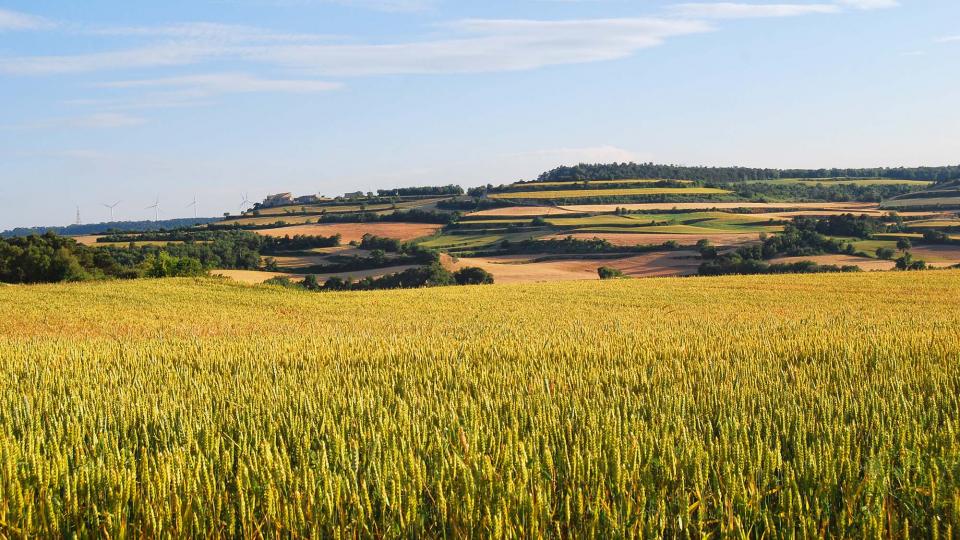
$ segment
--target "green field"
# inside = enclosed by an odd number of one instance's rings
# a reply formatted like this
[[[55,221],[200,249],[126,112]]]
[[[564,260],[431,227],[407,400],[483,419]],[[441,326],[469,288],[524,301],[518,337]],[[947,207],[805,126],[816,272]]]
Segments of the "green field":
[[[513,184],[512,187],[521,187],[526,185],[535,186],[559,186],[561,187],[579,185],[578,186],[586,185],[590,186],[595,185],[639,184],[650,184],[667,181],[677,183],[694,183],[690,180],[640,179],[624,179],[622,180],[591,180],[575,181],[553,182],[532,182],[524,184]]]
[[[718,195],[729,194],[731,191],[714,188],[704,188],[695,187],[691,188],[639,188],[611,189],[555,190],[533,191],[489,194],[489,197],[495,199],[515,199],[519,200],[532,199],[565,199],[611,197],[640,196],[669,195],[694,196],[699,195]]]
[[[427,238],[417,242],[421,246],[444,251],[456,251],[478,249],[492,246],[504,240],[508,240],[512,242],[527,240],[550,232],[545,230],[536,230],[513,233],[503,233],[491,234],[487,233],[469,234],[441,234]]]
[[[798,185],[804,185],[813,186],[818,184],[829,185],[853,185],[864,186],[887,185],[900,185],[922,187],[927,187],[934,183],[930,181],[914,180],[906,180],[887,178],[821,178],[815,179],[793,178],[786,179],[764,180],[758,180],[747,182],[751,183],[787,184]]]

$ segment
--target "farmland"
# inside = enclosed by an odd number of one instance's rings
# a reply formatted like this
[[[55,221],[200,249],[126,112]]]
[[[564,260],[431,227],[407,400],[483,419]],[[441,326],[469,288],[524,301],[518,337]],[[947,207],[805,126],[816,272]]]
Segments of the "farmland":
[[[892,536],[947,537],[960,526],[960,433],[955,424],[960,402],[960,271],[667,279],[539,284],[360,293],[320,294],[192,279],[4,287],[0,293],[0,448],[0,527],[6,536],[193,536],[435,537],[486,536]]]
[[[729,194],[727,189],[693,187],[687,188],[666,188],[653,187],[649,188],[593,189],[548,190],[538,191],[526,191],[490,194],[491,199],[508,199],[513,200],[536,199],[567,199],[609,197],[642,196],[670,195],[677,196],[704,196]]]
[[[758,180],[753,182],[787,185],[791,184],[800,185],[847,185],[870,186],[899,185],[918,187],[925,187],[929,186],[934,182],[923,180],[911,180],[888,178],[785,178],[787,179],[763,180]]]
[[[323,224],[303,225],[262,230],[257,233],[267,236],[281,236],[306,235],[329,236],[340,234],[343,242],[359,241],[365,233],[404,240],[409,240],[430,235],[439,230],[440,225],[409,223],[340,223],[338,224]]]

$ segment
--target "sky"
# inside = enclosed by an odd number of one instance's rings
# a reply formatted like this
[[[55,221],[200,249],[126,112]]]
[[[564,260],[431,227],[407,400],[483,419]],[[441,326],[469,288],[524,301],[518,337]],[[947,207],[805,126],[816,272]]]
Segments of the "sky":
[[[788,167],[835,167],[944,165],[960,163],[960,3],[955,0],[789,0],[740,2],[633,0],[95,0],[0,0],[0,227],[72,224],[79,205],[82,223],[107,222],[112,203],[116,220],[151,219],[159,199],[162,219],[193,216],[192,200],[203,216],[239,211],[245,193],[253,201],[275,192],[334,195],[357,190],[454,183],[469,186],[529,179],[556,166],[581,162],[646,161],[692,165]]]

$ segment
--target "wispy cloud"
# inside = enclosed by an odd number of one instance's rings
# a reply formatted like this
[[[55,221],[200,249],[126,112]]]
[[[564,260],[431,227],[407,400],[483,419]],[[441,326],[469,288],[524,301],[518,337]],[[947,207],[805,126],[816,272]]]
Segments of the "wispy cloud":
[[[283,43],[252,38],[237,41],[206,37],[171,40],[132,49],[75,55],[0,58],[0,71],[10,74],[43,75],[188,65],[218,59],[238,60],[301,70],[324,75],[360,76],[364,75],[462,73],[533,69],[546,66],[600,61],[627,57],[642,49],[661,45],[667,38],[709,31],[712,27],[700,21],[650,18],[551,21],[523,20],[464,20],[446,25],[456,36],[446,39],[386,44],[347,44]]]
[[[839,4],[853,8],[863,10],[884,9],[898,7],[900,4],[898,0],[838,0]]]
[[[412,12],[428,10],[434,7],[441,0],[223,0],[232,3],[240,2],[262,4],[284,7],[301,7],[312,5],[330,4],[353,7],[389,12]]]
[[[272,92],[277,93],[314,93],[335,90],[342,87],[342,83],[310,80],[280,79],[264,79],[241,73],[217,73],[209,74],[162,78],[116,81],[101,83],[96,86],[104,88],[124,89],[139,88],[173,88],[191,97],[207,97],[220,94]]]
[[[942,37],[936,40],[939,43],[945,43],[960,42],[960,35],[956,35],[958,36],[948,36]]]
[[[788,17],[815,14],[826,14],[837,13],[841,11],[840,5],[823,3],[817,4],[763,4],[724,2],[717,3],[685,3],[672,6],[671,11],[678,16],[695,18],[722,19],[765,18]]]
[[[72,117],[55,118],[36,121],[24,124],[7,126],[4,129],[22,130],[45,129],[77,128],[94,129],[111,129],[138,126],[146,123],[143,118],[116,112],[101,112],[87,115]]]
[[[53,22],[41,17],[8,10],[0,8],[0,31],[34,30],[47,29],[56,26]]]

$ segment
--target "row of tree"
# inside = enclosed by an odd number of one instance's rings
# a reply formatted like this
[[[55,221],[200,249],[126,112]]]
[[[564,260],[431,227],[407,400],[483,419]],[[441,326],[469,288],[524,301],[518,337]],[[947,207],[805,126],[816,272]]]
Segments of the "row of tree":
[[[313,275],[307,276],[303,281],[295,282],[286,277],[274,278],[266,284],[305,289],[313,291],[354,291],[417,288],[458,285],[494,284],[494,278],[490,273],[480,267],[466,267],[452,273],[437,262],[430,264],[379,277],[368,277],[355,281],[346,278],[332,277],[322,283]]]
[[[735,167],[696,167],[648,163],[634,163],[586,164],[559,167],[540,175],[537,181],[546,182],[596,180],[610,180],[640,178],[683,179],[707,182],[739,182],[788,178],[820,179],[833,178],[890,178],[912,180],[927,180],[941,182],[960,178],[960,166],[898,168],[806,169],[782,169]]]

